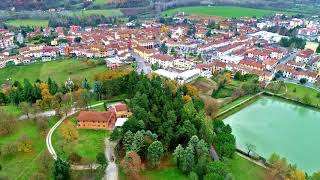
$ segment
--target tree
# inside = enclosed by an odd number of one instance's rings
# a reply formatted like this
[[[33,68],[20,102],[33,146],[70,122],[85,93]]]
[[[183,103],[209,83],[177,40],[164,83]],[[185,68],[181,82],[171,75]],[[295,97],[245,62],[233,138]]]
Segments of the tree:
[[[77,130],[73,123],[72,123],[69,121],[65,121],[61,127],[60,132],[59,130],[61,137],[63,137],[64,138],[66,142],[70,143],[76,140],[77,140],[79,135]]]
[[[210,161],[207,166],[206,173],[207,171],[207,174],[204,179],[211,179],[208,177],[216,177],[218,179],[225,179],[229,172],[229,170],[228,166],[224,163],[220,161]]]
[[[35,102],[35,99],[33,95],[34,94],[33,90],[34,91],[32,84],[28,81],[30,80],[24,79],[23,95],[23,99],[28,102],[30,103]]]
[[[13,115],[3,111],[4,110],[0,110],[0,136],[5,135],[7,135],[13,132],[15,129],[17,125],[17,121],[15,117]]]
[[[27,153],[32,151],[33,147],[33,142],[31,138],[27,136],[24,135],[20,137],[17,141],[17,147],[19,152],[22,152]]]
[[[316,50],[316,53],[320,53],[320,42]]]
[[[106,160],[105,154],[100,152],[100,153],[97,154],[96,159],[96,163],[100,164],[103,168],[107,167],[108,163],[107,158]]]
[[[159,49],[161,53],[166,54],[167,54],[168,50],[168,48],[165,43],[162,43]]]
[[[103,89],[101,81],[95,81],[93,87],[93,92],[97,95],[99,102],[101,99],[101,94],[103,93]]]
[[[205,110],[207,115],[212,118],[215,118],[218,113],[219,109],[219,105],[216,101],[211,98],[209,98],[205,100]]]
[[[81,87],[83,88],[81,89],[85,89],[90,90],[90,86],[89,83],[86,78],[82,81]]]
[[[76,37],[74,40],[74,42],[79,43],[81,42],[81,37]]]
[[[318,172],[314,172],[311,177],[311,180],[320,180],[320,171],[316,171]]]
[[[304,84],[308,81],[307,80],[306,78],[302,78],[298,81],[302,84]]]
[[[74,152],[72,152],[68,157],[68,161],[72,163],[72,164],[76,163],[80,163],[82,158],[78,153]]]
[[[57,180],[64,180],[69,179],[70,175],[69,168],[70,170],[70,166],[69,163],[62,160],[58,157],[59,158],[55,161],[54,166],[54,170],[53,175],[54,173],[54,179]]]
[[[280,156],[274,153],[273,153],[268,160],[269,163],[271,167],[271,173],[275,178],[279,178],[282,179],[288,175],[290,170],[286,159],[284,158],[280,158]]]
[[[19,105],[22,111],[27,117],[29,120],[29,116],[31,112],[32,114],[32,108],[30,104],[26,102],[21,102]]]
[[[52,155],[46,150],[43,152],[42,152],[37,160],[38,167],[40,168],[39,171],[45,174],[46,174],[52,170],[53,166]]]
[[[141,158],[140,157],[136,152],[132,151],[129,151],[121,162],[120,164],[123,168],[126,174],[130,176],[134,179],[139,179],[139,174],[142,168]]]
[[[163,157],[164,151],[162,143],[159,141],[155,141],[148,147],[147,154],[147,159],[148,159],[151,166],[152,167],[157,167],[159,164],[162,157]]]
[[[247,155],[248,154],[250,157],[250,152],[255,151],[256,150],[256,146],[255,145],[250,143],[246,143],[246,147],[248,151]]]

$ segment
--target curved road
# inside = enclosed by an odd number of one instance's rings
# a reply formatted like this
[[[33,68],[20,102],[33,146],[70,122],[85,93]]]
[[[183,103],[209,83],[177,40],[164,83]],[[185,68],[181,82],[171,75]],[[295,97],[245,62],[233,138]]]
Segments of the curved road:
[[[107,167],[105,173],[104,179],[109,180],[117,180],[118,178],[118,170],[117,166],[115,162],[114,148],[116,144],[117,143],[109,141],[109,139],[106,139],[105,144],[106,144],[106,148],[105,152],[106,158],[109,162]],[[47,135],[46,140],[46,144],[49,152],[56,161],[58,157],[52,145],[52,135],[55,130],[59,127],[64,120],[80,111],[74,108],[73,108],[71,112],[65,116],[62,117],[50,130]],[[94,165],[81,166],[77,166],[71,165],[71,168],[77,170],[95,169],[99,166],[96,164],[92,164]],[[100,103],[89,106],[89,108],[90,108],[98,106],[103,105],[103,103]],[[52,116],[52,113],[40,113],[45,115]],[[115,104],[118,102],[110,104],[109,105]]]

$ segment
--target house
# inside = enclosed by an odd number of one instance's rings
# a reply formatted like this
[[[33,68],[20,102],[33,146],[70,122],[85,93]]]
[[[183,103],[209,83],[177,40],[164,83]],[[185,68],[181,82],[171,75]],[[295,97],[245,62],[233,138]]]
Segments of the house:
[[[156,54],[152,56],[151,56],[149,60],[150,64],[157,64],[162,68],[167,69],[165,68],[173,67],[173,65],[174,57],[166,54]]]
[[[194,65],[193,61],[181,58],[179,59],[175,59],[173,62],[174,69],[175,68],[179,70],[187,70],[191,69]]]
[[[188,70],[183,72],[179,74],[178,73],[177,79],[180,85],[181,84],[188,83],[197,78],[201,75],[201,71],[198,69],[191,69],[193,70]]]
[[[313,50],[309,49],[303,49],[305,50],[301,50],[297,55],[295,59],[296,62],[300,62],[307,63],[310,59],[314,52]]]
[[[112,130],[115,126],[118,119],[120,119],[120,121],[124,121],[124,118],[129,118],[132,114],[128,109],[127,105],[122,103],[120,103],[109,107],[107,111],[105,112],[82,111],[81,111],[77,118],[77,127],[80,129],[85,129],[108,130]]]
[[[213,67],[212,63],[208,64],[198,64],[196,65],[196,69],[199,69],[201,74],[199,74],[203,77],[205,77],[210,78],[212,75],[212,65]]]
[[[263,59],[262,63],[266,68],[267,70],[271,70],[275,68],[275,67],[279,62],[277,59],[269,58],[264,60]]]
[[[116,56],[114,57],[109,57],[105,59],[107,67],[111,69],[114,69],[119,67],[123,65],[123,62],[119,59],[120,58]]]
[[[112,130],[115,124],[117,119],[116,114],[114,111],[108,110],[110,111],[102,112],[82,111],[80,113],[77,118],[77,128],[81,129],[85,129],[108,130]]]

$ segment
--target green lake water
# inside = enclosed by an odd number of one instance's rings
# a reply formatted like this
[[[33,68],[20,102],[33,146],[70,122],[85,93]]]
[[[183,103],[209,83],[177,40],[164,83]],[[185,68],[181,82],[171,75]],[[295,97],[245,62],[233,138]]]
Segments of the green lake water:
[[[275,98],[267,97],[263,97],[247,107],[232,115],[226,118],[224,122],[230,125],[236,138],[237,147],[247,152],[245,144],[249,143],[256,145],[256,153],[265,158],[268,159],[273,152],[274,152],[286,158],[290,163],[295,164],[301,169],[308,173],[312,173],[320,169],[320,111],[319,111]]]

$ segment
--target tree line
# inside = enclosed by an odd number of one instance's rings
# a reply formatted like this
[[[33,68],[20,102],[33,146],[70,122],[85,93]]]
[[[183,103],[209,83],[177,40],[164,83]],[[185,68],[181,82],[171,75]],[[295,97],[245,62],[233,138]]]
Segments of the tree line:
[[[190,176],[209,179],[212,177],[224,178],[230,174],[228,169],[225,165],[224,160],[233,157],[235,150],[235,138],[231,133],[232,131],[230,125],[225,125],[222,121],[214,120],[207,116],[205,110],[206,103],[200,99],[196,88],[190,85],[186,85],[180,86],[174,81],[162,79],[158,76],[150,78],[144,75],[139,75],[135,73],[131,73],[125,77],[125,84],[121,85],[131,99],[129,105],[133,115],[126,122],[123,127],[115,129],[111,136],[112,140],[119,140],[118,149],[118,156],[122,158],[121,165],[129,177],[136,179],[140,178],[140,172],[143,166],[142,162],[146,162],[147,167],[152,168],[158,167],[164,154],[171,154],[177,167],[185,174]],[[209,151],[210,146],[213,145],[221,158],[222,162],[212,162]],[[221,171],[217,171],[212,172],[211,169],[222,169]]]

